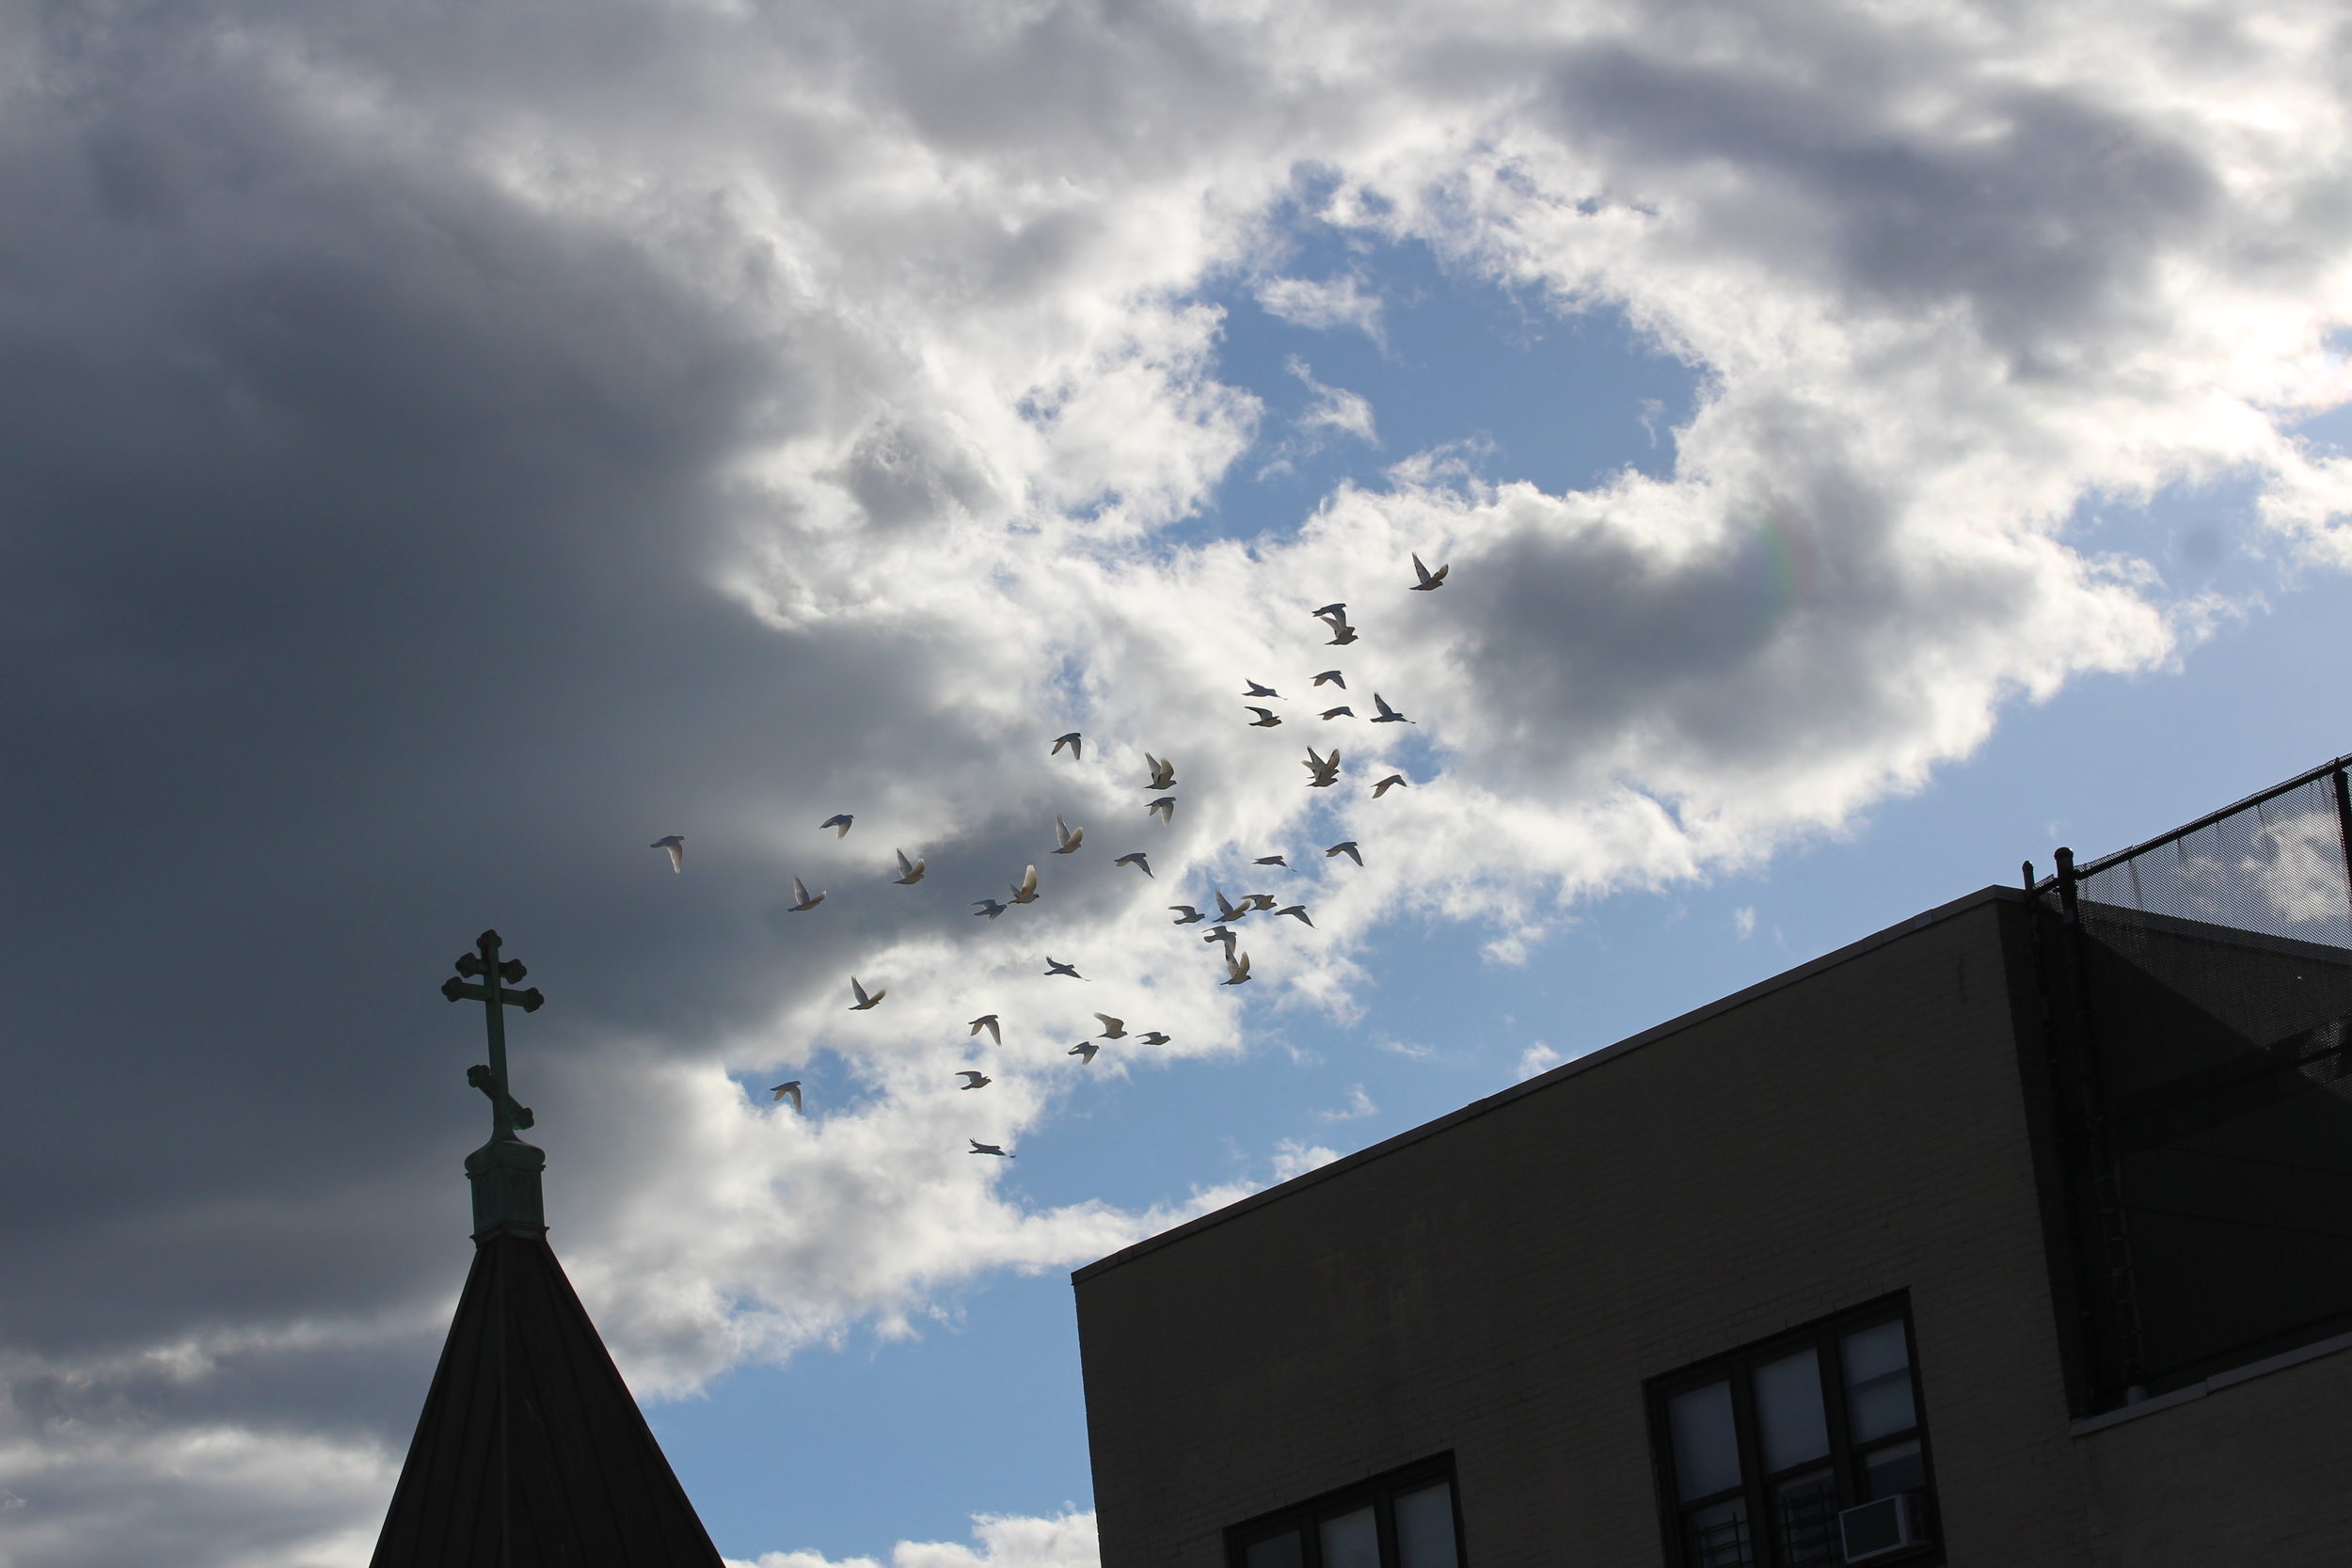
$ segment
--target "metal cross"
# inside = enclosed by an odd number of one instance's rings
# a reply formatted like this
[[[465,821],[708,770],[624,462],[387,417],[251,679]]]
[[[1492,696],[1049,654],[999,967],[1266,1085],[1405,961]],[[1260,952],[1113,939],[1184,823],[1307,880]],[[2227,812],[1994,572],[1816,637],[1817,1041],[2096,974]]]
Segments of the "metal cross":
[[[502,1007],[518,1005],[526,1013],[537,1010],[546,1000],[536,986],[523,991],[506,988],[523,979],[528,972],[520,960],[500,958],[501,938],[494,929],[483,932],[477,940],[477,952],[464,954],[454,962],[457,974],[446,980],[440,991],[449,1001],[478,1000],[485,1005],[490,1064],[468,1069],[468,1082],[491,1099],[493,1109],[493,1142],[513,1138],[516,1130],[533,1126],[533,1112],[515,1101],[509,1091]]]

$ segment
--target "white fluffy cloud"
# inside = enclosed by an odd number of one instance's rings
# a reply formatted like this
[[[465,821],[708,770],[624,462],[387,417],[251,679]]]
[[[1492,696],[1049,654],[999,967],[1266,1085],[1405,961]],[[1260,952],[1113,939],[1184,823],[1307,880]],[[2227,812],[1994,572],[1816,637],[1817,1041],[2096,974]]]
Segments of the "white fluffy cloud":
[[[991,1515],[976,1515],[973,1533],[980,1544],[977,1549],[954,1543],[900,1541],[892,1554],[891,1568],[1095,1568],[1100,1560],[1093,1513],[1071,1512],[1049,1518]],[[765,1553],[754,1562],[729,1561],[729,1568],[882,1568],[874,1559],[860,1557],[834,1561],[811,1551]]]
[[[405,953],[420,924],[533,886],[579,981],[527,1098],[582,1151],[564,1171],[564,1256],[639,1387],[664,1391],[875,1322],[890,1331],[957,1279],[1077,1262],[1241,1190],[1205,1190],[1158,1212],[1021,1205],[961,1145],[1049,1126],[1104,997],[1190,1054],[1238,1051],[1248,1014],[1159,904],[1252,886],[1251,858],[1359,837],[1366,866],[1323,865],[1313,928],[1252,919],[1253,1006],[1336,1014],[1383,923],[1409,913],[1490,922],[1506,960],[1578,897],[1748,862],[1919,782],[1984,739],[2004,702],[2169,658],[2212,609],[2071,541],[2079,507],[2229,474],[2252,485],[2277,551],[2352,562],[2352,467],[2292,433],[2351,390],[2335,339],[2352,306],[2340,19],[2329,6],[701,6],[609,2],[558,8],[363,5],[17,14],[0,80],[0,184],[16,217],[0,276],[8,626],[28,651],[13,722],[53,762],[10,786],[13,819],[53,823],[83,882],[28,869],[11,913],[46,931],[75,896],[173,912],[120,939],[150,968],[210,941],[225,863],[248,916],[353,928]],[[17,1318],[0,1547],[21,1564],[152,1561],[151,1528],[205,1542],[186,1562],[358,1562],[381,1503],[402,1392],[341,1410],[307,1324],[424,1356],[452,1281],[400,1211],[447,1174],[388,1135],[349,1189],[225,1175],[211,1146],[158,1143],[173,1180],[92,1192],[82,1225],[19,1234],[56,1300]],[[1264,406],[1219,376],[1221,277],[1287,321],[1381,337],[1379,248],[1406,243],[1560,311],[1615,310],[1704,377],[1672,471],[1555,495],[1415,452],[1259,541],[1171,537],[1261,437]],[[427,1128],[447,1106],[383,1087],[411,1026],[389,1022],[346,1061],[215,1073],[271,1117]],[[1302,789],[1306,727],[1239,729],[1239,676],[1291,686],[1343,658],[1359,711],[1380,690],[1416,722],[1348,731],[1343,789]],[[982,1522],[982,1547],[901,1544],[898,1568],[1091,1560],[1077,1517]],[[231,996],[188,978],[176,1009],[115,1022],[118,1059],[238,1034]],[[684,829],[690,870],[658,914],[588,850]],[[147,754],[84,770],[111,740],[186,721],[231,757],[157,784]],[[198,1246],[254,1234],[342,1249],[347,1268],[208,1271]],[[155,1277],[94,1320],[69,1308],[118,1236],[155,1237]],[[985,1100],[943,1090],[984,1001],[1013,1022]],[[434,879],[485,774],[502,787],[463,898]],[[1283,272],[1301,206],[1360,258],[1336,279]],[[804,1118],[748,1100],[737,1077],[839,1065]],[[491,670],[516,693],[514,718],[423,720]],[[964,908],[1036,859],[1048,897],[991,922]],[[1144,750],[1179,762],[1176,824],[1141,818]],[[1370,441],[1379,409],[1326,388],[1310,423]],[[61,1476],[154,1499],[121,1524],[92,1519]],[[98,1389],[68,1427],[22,1418],[57,1388]],[[795,872],[833,893],[821,912],[784,913],[774,893]],[[135,1374],[229,1322],[241,1348]],[[1307,611],[1335,599],[1364,629],[1343,655]],[[1056,811],[1090,830],[1084,857],[1044,856]],[[920,889],[880,879],[893,844],[931,862]],[[882,1015],[844,1010],[850,973],[893,990]],[[1453,564],[1442,592],[1407,594],[1410,552]],[[1085,991],[1038,974],[1042,952],[1084,955]],[[25,1014],[11,1033],[64,1051],[64,1016]],[[1332,1156],[1295,1145],[1263,1155],[1279,1178]],[[1044,754],[1066,727],[1090,737],[1083,764]],[[841,808],[860,826],[838,845],[810,830]],[[1148,846],[1154,882],[1102,863]]]

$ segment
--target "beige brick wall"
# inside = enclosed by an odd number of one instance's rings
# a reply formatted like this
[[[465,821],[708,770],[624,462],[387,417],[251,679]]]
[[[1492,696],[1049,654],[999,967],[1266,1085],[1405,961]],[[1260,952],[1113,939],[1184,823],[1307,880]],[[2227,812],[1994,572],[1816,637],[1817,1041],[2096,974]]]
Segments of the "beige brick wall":
[[[1446,1449],[1455,1452],[1471,1564],[1650,1565],[1662,1558],[1642,1393],[1644,1380],[1898,1290],[1909,1290],[1950,1563],[2316,1562],[2319,1557],[2136,1556],[2118,1519],[2171,1494],[2157,1477],[2204,1416],[2186,1406],[2078,1439],[2070,1433],[2026,1111],[2040,1041],[2023,903],[1990,889],[1924,924],[1876,938],[1645,1037],[1085,1271],[1077,1291],[1104,1568],[1221,1568],[1224,1527]],[[2217,1441],[2233,1456],[2266,1445],[2253,1418]],[[2203,1459],[2195,1475],[2243,1477],[2258,1463]],[[2269,1410],[2249,1384],[2212,1398]],[[2147,1543],[2193,1537],[2177,1519]],[[2316,1433],[2314,1395],[2296,1417]],[[2312,1386],[2300,1370],[2265,1381]]]

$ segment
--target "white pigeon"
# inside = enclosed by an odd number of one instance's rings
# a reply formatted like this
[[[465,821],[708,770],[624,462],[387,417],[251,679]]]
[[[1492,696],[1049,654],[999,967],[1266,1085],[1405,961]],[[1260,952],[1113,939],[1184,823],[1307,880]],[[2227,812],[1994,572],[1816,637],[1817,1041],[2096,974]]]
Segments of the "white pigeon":
[[[1155,1030],[1137,1037],[1137,1043],[1144,1045],[1163,1045],[1170,1042],[1170,1037],[1159,1031]]]
[[[1263,686],[1254,681],[1246,679],[1246,696],[1254,697],[1268,697],[1280,700],[1280,693],[1273,689]]]
[[[976,908],[976,917],[983,915],[993,920],[1003,913],[1008,907],[1006,903],[992,898],[973,901]]]
[[[1433,574],[1421,561],[1415,553],[1410,559],[1420,580],[1413,587],[1411,591],[1432,592],[1441,586],[1451,564],[1441,564]]]
[[[1250,911],[1250,907],[1247,899],[1238,907],[1228,901],[1219,890],[1213,889],[1213,895],[1218,906],[1220,918],[1225,921],[1236,921],[1246,917]]]
[[[898,885],[914,885],[921,880],[925,873],[926,863],[921,857],[910,863],[901,850],[895,850],[901,875],[894,880]]]
[[[1335,602],[1311,611],[1312,616],[1333,622],[1344,622],[1345,602]]]
[[[681,872],[685,847],[684,835],[673,833],[656,841],[649,847],[667,849],[674,873]]]
[[[1179,912],[1179,918],[1171,923],[1179,926],[1200,922],[1207,917],[1201,911],[1186,903],[1174,906],[1168,906],[1169,910]]]
[[[977,1140],[967,1139],[971,1146],[967,1153],[983,1154],[1006,1158],[1018,1157],[1009,1153],[996,1145],[980,1143]]]
[[[1333,846],[1325,851],[1327,858],[1332,858],[1343,853],[1360,867],[1363,863],[1359,848],[1356,841],[1346,840]]]
[[[1084,979],[1073,964],[1065,963],[1054,959],[1048,954],[1045,960],[1049,967],[1043,974],[1048,977],[1057,975]]]
[[[1172,825],[1172,816],[1178,802],[1173,796],[1158,798],[1146,805],[1147,815],[1159,815],[1165,825]]]
[[[1252,909],[1263,911],[1270,911],[1274,909],[1277,900],[1272,895],[1262,894],[1254,894],[1247,896],[1246,903]]]
[[[960,1087],[964,1090],[971,1090],[985,1087],[994,1081],[980,1071],[966,1069],[960,1072],[959,1076],[962,1077],[965,1081]]]
[[[848,814],[837,814],[819,824],[820,831],[826,828],[835,828],[837,839],[844,837],[853,822],[853,816]]]
[[[856,978],[851,976],[851,985],[853,992],[857,998],[857,1002],[850,1010],[869,1010],[878,1005],[886,995],[886,989],[878,989],[869,995]]]
[[[772,1101],[789,1100],[796,1113],[803,1112],[803,1081],[795,1080],[774,1086],[771,1091]]]
[[[1010,902],[1016,904],[1025,904],[1038,900],[1036,867],[1032,864],[1026,867],[1025,878],[1021,883],[1012,885],[1013,897]]]
[[[1338,670],[1330,670],[1314,675],[1312,684],[1317,688],[1327,684],[1336,685],[1341,690],[1346,690],[1346,686],[1343,673]]]
[[[1250,978],[1249,971],[1250,963],[1249,955],[1245,952],[1239,955],[1238,960],[1230,956],[1227,961],[1228,978],[1220,984],[1234,985],[1245,983]]]
[[[1002,1043],[998,1014],[989,1013],[970,1021],[970,1035],[975,1037],[985,1027],[993,1040],[1000,1048]]]
[[[1253,864],[1277,866],[1288,870],[1286,858],[1282,853],[1255,858]]]
[[[1408,786],[1409,781],[1400,773],[1391,775],[1377,783],[1374,788],[1375,799],[1380,799],[1391,787]]]
[[[1115,866],[1133,865],[1144,871],[1147,877],[1155,878],[1149,865],[1146,852],[1138,851],[1117,857],[1113,863]]]
[[[1356,718],[1350,705],[1343,705],[1322,711],[1320,718],[1327,721],[1342,717]]]
[[[1175,771],[1172,760],[1158,758],[1147,752],[1145,757],[1151,775],[1144,787],[1161,790],[1171,788],[1175,783]]]
[[[1049,755],[1057,754],[1066,744],[1071,750],[1074,760],[1082,760],[1083,738],[1080,732],[1071,732],[1056,738]]]
[[[794,876],[792,879],[796,902],[788,908],[795,913],[811,910],[823,901],[827,895],[822,892],[810,895],[800,877]]]
[[[1228,959],[1232,956],[1238,935],[1223,925],[1213,927],[1211,932],[1204,934],[1202,940],[1206,942],[1223,942]]]
[[[1277,915],[1291,915],[1299,919],[1305,925],[1312,928],[1313,924],[1303,905],[1292,905],[1271,911]]]
[[[1414,722],[1393,709],[1375,690],[1375,701],[1379,713],[1370,721],[1375,723],[1399,722]]]
[[[1278,727],[1282,721],[1280,718],[1265,708],[1251,705],[1248,710],[1261,716],[1248,727]]]
[[[1341,768],[1341,753],[1336,747],[1327,758],[1320,755],[1310,746],[1307,758],[1301,764],[1311,771],[1311,779],[1308,787],[1327,787],[1336,782]]]
[[[1086,1064],[1089,1065],[1101,1048],[1090,1039],[1073,1047],[1068,1054],[1081,1056]]]
[[[1125,1032],[1123,1021],[1104,1013],[1097,1012],[1093,1014],[1104,1026],[1101,1034],[1101,1037],[1114,1039],[1124,1037]]]
[[[1084,829],[1072,830],[1067,827],[1061,816],[1057,815],[1055,819],[1058,847],[1053,853],[1065,855],[1077,851],[1082,846]]]

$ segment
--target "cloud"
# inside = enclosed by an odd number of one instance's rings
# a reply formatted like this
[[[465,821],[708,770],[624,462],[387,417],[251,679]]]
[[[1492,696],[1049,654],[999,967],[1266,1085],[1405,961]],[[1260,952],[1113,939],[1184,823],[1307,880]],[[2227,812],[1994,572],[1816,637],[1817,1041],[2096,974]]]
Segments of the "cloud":
[[[1259,306],[1276,318],[1314,330],[1350,329],[1360,332],[1385,349],[1387,344],[1382,319],[1383,302],[1377,292],[1367,290],[1363,277],[1352,272],[1319,281],[1279,276],[1259,281],[1252,293]]]
[[[977,1549],[954,1543],[899,1541],[891,1556],[891,1568],[1097,1568],[1100,1558],[1093,1513],[1071,1510],[1051,1518],[983,1514],[974,1516],[974,1534],[981,1544]],[[873,1558],[860,1557],[835,1560],[811,1551],[764,1553],[755,1560],[728,1560],[728,1568],[882,1568]]]
[[[1320,1146],[1311,1146],[1286,1139],[1279,1143],[1273,1164],[1274,1178],[1277,1182],[1285,1181],[1340,1158],[1338,1151]]]
[[[2174,19],[2091,4],[2005,17],[1788,8],[1414,12],[590,4],[564,15],[421,5],[114,10],[24,20],[0,152],[11,238],[0,287],[0,633],[9,640],[8,818],[25,825],[4,892],[22,972],[4,1020],[22,1064],[6,1141],[25,1202],[11,1215],[4,1553],[20,1565],[360,1560],[465,1262],[461,1156],[480,1133],[470,1028],[431,993],[457,943],[495,918],[552,1000],[516,1032],[516,1088],[539,1111],[558,1248],[641,1389],[685,1390],[724,1366],[911,1323],[936,1291],[988,1270],[1060,1268],[1238,1193],[1209,1189],[1154,1205],[1036,1202],[962,1141],[1046,1138],[1073,1083],[1063,1051],[1107,992],[1175,1058],[1237,1059],[1258,1021],[1297,1008],[1336,1016],[1399,921],[1477,920],[1503,962],[1579,898],[1756,862],[1966,756],[2009,705],[2091,672],[2159,668],[2202,612],[2132,562],[2086,557],[2069,528],[2084,506],[2234,475],[2284,560],[2347,562],[2346,463],[2293,430],[2346,397],[2343,102],[2327,6]],[[1274,315],[1375,332],[1382,247],[1425,245],[1462,286],[1502,285],[1540,313],[1617,312],[1704,378],[1671,470],[1556,493],[1412,452],[1248,542],[1171,532],[1248,465],[1265,407],[1224,374],[1216,280],[1266,277],[1298,212],[1364,270],[1256,285]],[[1098,857],[1046,855],[1053,814],[1153,845],[1156,898],[1248,888],[1255,853],[1355,833],[1383,851],[1318,895],[1315,928],[1253,924],[1248,1004]],[[1302,791],[1295,746],[1236,728],[1233,671],[1325,668],[1314,606],[1337,597],[1366,628],[1347,670],[1419,720],[1350,741],[1343,790]],[[1184,805],[1170,829],[1139,816],[1143,750],[1178,759]],[[1037,861],[1047,897],[992,923],[967,908]],[[1374,439],[1370,404],[1323,388],[1320,428]],[[743,1095],[771,1072],[809,1083],[804,1119]],[[1406,594],[1412,551],[1454,563],[1442,592]],[[1093,990],[1039,976],[1041,953],[1082,953]],[[845,1011],[850,972],[892,988],[883,1012]],[[983,1059],[961,1021],[989,1007],[1011,1027]],[[820,917],[784,910],[794,873],[832,893]],[[643,846],[675,831],[695,847],[682,878]],[[914,889],[885,880],[894,844],[931,863]],[[980,1059],[998,1084],[959,1098],[953,1069]],[[1045,750],[1068,727],[1090,736],[1083,764]],[[1285,1144],[1279,1176],[1332,1156]]]
[[[1733,923],[1738,939],[1744,942],[1755,933],[1756,920],[1756,911],[1753,907],[1740,907],[1733,911]]]
[[[1566,1059],[1560,1053],[1544,1042],[1538,1041],[1530,1045],[1522,1052],[1518,1068],[1517,1078],[1522,1082],[1538,1075]]]
[[[1361,1084],[1351,1086],[1346,1102],[1339,1108],[1323,1110],[1315,1113],[1317,1119],[1327,1122],[1359,1119],[1377,1114],[1377,1109]]]

